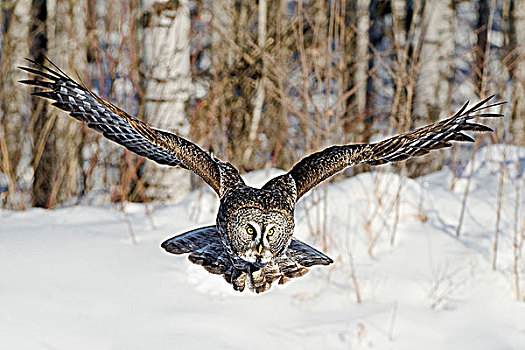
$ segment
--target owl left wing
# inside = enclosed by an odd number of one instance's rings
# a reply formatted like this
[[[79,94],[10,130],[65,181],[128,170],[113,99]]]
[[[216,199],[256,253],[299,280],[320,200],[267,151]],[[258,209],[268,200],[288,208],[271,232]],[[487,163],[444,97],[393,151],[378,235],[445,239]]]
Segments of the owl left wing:
[[[131,151],[161,164],[181,167],[193,171],[206,182],[220,195],[221,187],[220,169],[226,164],[216,160],[208,153],[195,144],[179,136],[166,131],[158,130],[135,118],[76,82],[68,76],[49,60],[48,61],[55,69],[50,68],[30,60],[36,68],[24,67],[18,67],[40,78],[39,79],[23,80],[19,82],[43,89],[35,92],[32,95],[54,100],[53,106],[68,112],[73,118],[86,123],[88,127],[102,134],[107,138],[125,147]]]
[[[451,117],[406,133],[400,134],[380,142],[371,144],[356,144],[333,146],[312,154],[299,161],[288,173],[295,180],[297,191],[297,200],[311,189],[324,180],[348,167],[363,163],[371,165],[377,165],[405,160],[414,156],[420,156],[428,153],[433,150],[452,146],[450,141],[474,141],[473,138],[463,133],[463,131],[482,132],[489,132],[493,129],[481,124],[467,122],[476,117],[499,117],[504,115],[497,113],[475,113],[505,103],[501,102],[485,105],[494,95],[486,98],[467,110],[468,102],[455,114]]]
[[[215,274],[223,275],[228,282],[231,283],[231,275],[233,270],[233,266],[229,257],[221,242],[216,226],[210,226],[198,228],[173,237],[163,242],[160,246],[169,253],[179,255],[189,253],[189,260],[195,264],[203,266],[209,272]]]

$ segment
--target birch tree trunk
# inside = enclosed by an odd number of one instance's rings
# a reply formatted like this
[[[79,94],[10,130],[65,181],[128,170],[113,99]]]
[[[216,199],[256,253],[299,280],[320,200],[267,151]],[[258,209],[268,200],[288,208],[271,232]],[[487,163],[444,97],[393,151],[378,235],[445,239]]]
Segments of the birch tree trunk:
[[[187,1],[171,1],[164,2],[147,0],[144,7],[150,11],[151,16],[148,27],[144,28],[144,47],[143,58],[147,71],[145,114],[148,123],[158,128],[174,132],[184,137],[189,133],[189,126],[184,113],[184,103],[188,96],[190,67],[189,62],[189,48],[190,16]],[[152,199],[174,201],[179,199],[190,191],[190,172],[182,169],[177,169],[146,162],[144,174],[144,179],[147,185],[146,195]]]
[[[368,78],[368,64],[369,40],[368,29],[370,26],[370,21],[371,19],[369,15],[370,0],[357,0],[358,35],[357,46],[357,53],[356,55],[357,59],[355,76],[355,80],[358,84],[356,91],[356,97],[358,108],[358,113],[362,114],[366,113],[367,93],[367,84],[362,82],[366,82]]]
[[[418,81],[416,95],[418,96],[415,107],[415,111],[417,115],[425,115],[430,118],[429,122],[448,117],[452,94],[451,87],[454,72],[453,59],[455,45],[454,40],[454,30],[453,26],[455,15],[452,0],[446,1],[433,1],[429,4],[430,8],[428,12],[428,24],[425,43],[422,48],[421,57],[422,63]]]

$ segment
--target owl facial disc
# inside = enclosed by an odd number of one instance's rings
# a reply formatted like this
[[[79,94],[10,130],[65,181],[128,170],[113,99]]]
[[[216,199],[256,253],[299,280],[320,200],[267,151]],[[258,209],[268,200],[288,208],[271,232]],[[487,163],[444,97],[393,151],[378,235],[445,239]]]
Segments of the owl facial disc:
[[[258,265],[264,265],[271,261],[275,256],[280,254],[288,245],[290,238],[290,233],[288,220],[284,214],[280,212],[272,210],[266,211],[256,207],[244,207],[235,212],[229,224],[229,236],[233,250],[239,257],[248,262]]]

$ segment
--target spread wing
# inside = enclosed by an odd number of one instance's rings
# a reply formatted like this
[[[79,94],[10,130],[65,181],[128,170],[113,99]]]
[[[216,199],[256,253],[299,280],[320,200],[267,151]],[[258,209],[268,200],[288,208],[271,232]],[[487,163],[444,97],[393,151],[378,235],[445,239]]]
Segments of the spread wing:
[[[357,144],[333,146],[307,156],[297,163],[289,172],[295,181],[297,189],[297,200],[311,189],[327,178],[348,167],[363,163],[371,165],[377,165],[405,160],[414,156],[420,156],[428,153],[433,150],[452,146],[450,141],[474,141],[473,138],[463,133],[463,131],[482,132],[492,131],[492,129],[482,124],[471,123],[467,121],[477,117],[499,117],[504,115],[496,113],[476,113],[488,108],[500,105],[506,102],[501,102],[485,105],[494,95],[486,98],[467,110],[468,102],[455,114],[451,117],[406,133],[400,134],[383,141],[371,144]]]
[[[92,129],[103,134],[107,138],[125,147],[131,151],[161,164],[183,167],[196,173],[219,194],[220,188],[220,167],[224,164],[215,159],[195,144],[179,136],[166,131],[158,130],[131,116],[125,112],[74,81],[49,60],[48,61],[56,70],[48,68],[30,60],[37,68],[19,67],[19,68],[39,77],[41,79],[22,80],[21,83],[42,88],[42,90],[33,92],[33,95],[54,100],[53,106],[68,112],[73,118],[86,123]]]

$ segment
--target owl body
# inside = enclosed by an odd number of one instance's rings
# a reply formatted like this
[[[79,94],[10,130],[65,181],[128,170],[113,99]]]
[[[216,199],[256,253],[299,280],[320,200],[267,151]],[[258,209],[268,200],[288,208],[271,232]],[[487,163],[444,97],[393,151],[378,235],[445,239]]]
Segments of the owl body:
[[[432,150],[451,146],[451,141],[475,141],[462,131],[481,132],[492,131],[488,126],[467,122],[476,117],[500,117],[499,113],[476,113],[482,110],[502,104],[502,102],[486,105],[492,96],[467,109],[468,101],[459,111],[449,118],[373,144],[355,144],[331,146],[303,158],[285,174],[272,179],[259,189],[247,186],[234,166],[216,158],[195,144],[173,133],[156,129],[135,118],[76,82],[48,60],[54,69],[30,60],[37,68],[19,67],[39,78],[20,82],[37,88],[33,95],[53,100],[54,106],[67,112],[74,118],[113,141],[142,156],[161,164],[181,167],[192,171],[203,179],[218,195],[220,203],[215,225],[195,229],[168,239],[160,245],[168,252],[175,254],[188,254],[189,261],[203,266],[210,273],[222,275],[236,290],[242,291],[247,287],[256,292],[266,292],[274,282],[284,283],[290,279],[305,274],[312,265],[327,265],[333,262],[329,257],[303,242],[293,238],[295,205],[300,198],[317,185],[345,168],[358,164],[377,165],[405,160],[410,157],[424,155]]]
[[[221,199],[216,224],[221,241],[225,250],[231,259],[234,270],[232,274],[239,279],[233,282],[235,289],[244,289],[242,281],[247,278],[249,287],[259,284],[264,277],[265,266],[277,257],[282,255],[288,247],[293,234],[295,198],[293,196],[295,185],[292,178],[285,182],[280,177],[272,180],[260,189],[242,185],[228,190]],[[276,186],[277,184],[284,185],[289,188]]]

